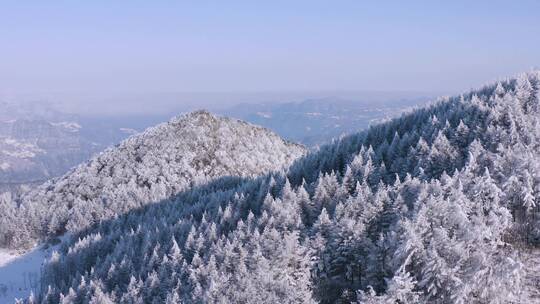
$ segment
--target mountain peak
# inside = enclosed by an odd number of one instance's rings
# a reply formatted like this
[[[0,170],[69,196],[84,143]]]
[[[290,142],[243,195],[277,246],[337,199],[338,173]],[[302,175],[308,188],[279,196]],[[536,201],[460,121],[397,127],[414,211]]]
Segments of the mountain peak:
[[[203,109],[199,109],[194,111],[189,114],[190,116],[199,117],[217,117],[208,111],[209,110]]]

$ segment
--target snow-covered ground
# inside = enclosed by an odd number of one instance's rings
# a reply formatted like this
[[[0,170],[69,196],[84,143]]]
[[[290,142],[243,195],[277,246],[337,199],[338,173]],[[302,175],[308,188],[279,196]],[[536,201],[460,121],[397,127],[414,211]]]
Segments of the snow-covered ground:
[[[49,258],[53,250],[57,249],[59,245],[45,249],[41,246],[36,247],[24,253],[18,253],[15,251],[0,249],[0,304],[14,303],[16,298],[21,298],[29,296],[32,291],[36,292],[39,287],[39,283],[42,266],[46,258]]]

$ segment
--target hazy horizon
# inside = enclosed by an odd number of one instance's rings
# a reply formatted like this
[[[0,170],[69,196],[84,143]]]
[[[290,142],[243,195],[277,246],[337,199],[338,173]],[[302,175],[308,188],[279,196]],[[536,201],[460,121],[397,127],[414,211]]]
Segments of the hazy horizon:
[[[0,101],[30,105],[42,104],[64,112],[73,114],[98,115],[137,115],[141,114],[150,115],[159,115],[168,114],[177,110],[188,111],[198,109],[207,109],[213,111],[217,111],[241,104],[250,103],[279,103],[302,102],[310,100],[341,101],[348,101],[366,104],[381,102],[388,103],[394,101],[421,99],[435,99],[441,96],[447,96],[449,92],[384,91],[289,91],[279,92],[171,92],[140,94],[129,97],[130,94],[121,95],[97,96],[82,95],[75,100],[71,100],[69,96],[61,94],[53,94],[18,96],[0,96]]]
[[[0,51],[0,98],[18,101],[41,100],[62,104],[76,112],[154,112],[172,105],[217,105],[235,102],[287,101],[336,96],[340,94],[317,94],[313,92],[431,92],[460,93],[494,80],[509,77],[539,66],[538,50],[540,43],[536,37],[540,31],[540,3],[535,1],[506,2],[498,1],[457,1],[438,3],[424,1],[372,3],[349,1],[334,3],[311,1],[259,3],[235,1],[225,3],[109,1],[76,2],[6,1],[1,4]]]

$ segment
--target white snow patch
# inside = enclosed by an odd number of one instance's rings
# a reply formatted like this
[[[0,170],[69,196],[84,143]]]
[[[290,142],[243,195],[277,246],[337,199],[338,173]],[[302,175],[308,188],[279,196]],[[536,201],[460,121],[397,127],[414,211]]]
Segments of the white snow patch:
[[[257,112],[256,114],[261,117],[266,118],[271,118],[272,116],[272,114],[268,112]]]
[[[311,116],[321,116],[322,114],[323,113],[315,112],[309,112],[305,113],[306,115]]]
[[[19,256],[21,256],[17,253],[6,249],[0,249],[0,267],[2,267],[11,261],[15,259]]]
[[[20,143],[15,139],[10,137],[9,137],[7,138],[5,138],[4,141],[5,144],[13,146],[18,146],[22,144]]]
[[[34,158],[36,155],[34,152],[30,151],[12,151],[2,150],[1,152],[5,155],[17,158],[26,159],[30,158]]]
[[[9,169],[10,168],[10,164],[6,162],[2,162],[1,164],[0,162],[0,170],[4,171]],[[0,255],[0,259],[1,261],[1,257]]]
[[[119,130],[124,133],[127,134],[133,135],[138,133],[138,131],[134,129],[130,128],[120,128]]]
[[[0,248],[0,303],[13,303],[17,299],[28,297],[31,292],[37,293],[39,287],[39,283],[42,267],[46,259],[48,259],[54,250],[58,249],[59,245],[53,246],[43,250],[42,246],[37,246],[30,250],[24,253],[19,253],[15,251],[3,249]]]
[[[80,129],[82,128],[81,125],[75,122],[57,122],[55,123],[51,122],[51,125],[56,126],[62,127],[66,129],[71,132],[76,132]]]
[[[0,147],[4,148],[0,153],[9,156],[17,158],[32,158],[36,157],[36,155],[41,153],[45,154],[46,152],[33,143],[26,142],[22,142],[10,137],[8,137],[3,139],[3,143],[0,141]]]

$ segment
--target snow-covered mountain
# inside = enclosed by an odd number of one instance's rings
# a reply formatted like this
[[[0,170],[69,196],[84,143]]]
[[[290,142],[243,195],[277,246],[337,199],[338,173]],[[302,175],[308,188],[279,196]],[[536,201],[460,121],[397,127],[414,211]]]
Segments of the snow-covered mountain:
[[[305,153],[302,146],[285,141],[270,131],[238,120],[216,117],[205,111],[198,111],[172,120],[166,123],[153,127],[138,135],[132,136],[118,145],[105,151],[61,177],[47,182],[33,190],[24,194],[19,203],[20,207],[12,212],[8,208],[0,218],[21,217],[22,222],[4,221],[0,231],[0,244],[20,245],[21,241],[51,236],[69,231],[76,231],[103,220],[111,218],[150,203],[155,203],[196,185],[207,183],[219,177],[250,177],[274,170],[282,170]],[[20,229],[23,225],[26,231],[20,234]]]
[[[323,147],[294,163],[286,173],[276,173],[249,179],[225,179],[207,184],[202,183],[165,201],[112,217],[74,235],[49,261],[44,270],[43,288],[34,299],[48,303],[91,301],[98,303],[398,303],[538,303],[540,224],[540,153],[540,73],[530,73],[452,98],[446,98],[432,105]],[[153,172],[155,157],[149,162],[134,149],[99,162],[99,157],[86,166],[40,190],[43,197],[52,197],[76,186],[80,197],[92,201],[101,184],[91,178],[113,167],[108,177],[122,168],[129,171],[122,180],[135,179],[126,190],[145,189],[145,179],[137,179],[141,171],[130,171],[139,157],[145,164],[140,170]],[[118,203],[113,196],[95,205],[119,208],[127,202],[137,205],[138,195],[123,195]],[[77,208],[69,208],[74,223],[84,223],[77,214],[85,205],[76,203]],[[232,146],[260,141],[260,136],[231,140]],[[199,160],[203,170],[211,159]],[[150,189],[159,181],[149,178]],[[125,143],[131,148],[136,138]],[[36,221],[29,212],[27,220]]]

